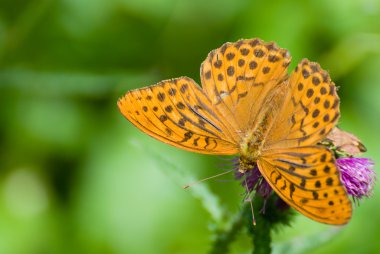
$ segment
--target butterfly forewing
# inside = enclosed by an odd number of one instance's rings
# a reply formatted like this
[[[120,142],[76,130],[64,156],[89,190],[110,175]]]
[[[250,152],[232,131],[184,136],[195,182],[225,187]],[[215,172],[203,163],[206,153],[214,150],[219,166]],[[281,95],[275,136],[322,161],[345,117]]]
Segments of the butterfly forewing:
[[[258,39],[242,40],[235,43],[227,43],[215,50],[211,52],[201,66],[201,76],[203,88],[206,93],[219,112],[223,114],[238,135],[243,136],[248,129],[252,128],[253,122],[266,96],[278,83],[278,81],[285,78],[287,67],[291,61],[288,52],[284,49],[280,49],[273,43],[266,43]],[[238,142],[240,137],[234,139]]]
[[[231,141],[231,137],[227,127],[228,123],[216,112],[207,97],[194,81],[186,77],[163,81],[156,85],[145,88],[134,90],[129,92],[118,101],[119,108],[123,115],[142,131],[159,140],[172,145],[191,151],[207,154],[234,154],[238,152],[237,145]]]
[[[317,63],[310,62],[305,58],[296,68],[292,73],[289,79],[290,90],[283,108],[275,122],[268,136],[264,149],[304,146],[316,144],[326,136],[336,124],[340,116],[339,107],[339,99],[336,92],[336,88],[326,71],[322,70]]]
[[[270,153],[260,158],[258,165],[264,176],[279,196],[285,201],[297,210],[308,217],[317,221],[330,224],[344,224],[348,222],[351,217],[351,202],[347,196],[346,191],[340,180],[338,171],[336,167],[334,158],[331,152],[326,148],[315,146],[278,150],[274,150]]]

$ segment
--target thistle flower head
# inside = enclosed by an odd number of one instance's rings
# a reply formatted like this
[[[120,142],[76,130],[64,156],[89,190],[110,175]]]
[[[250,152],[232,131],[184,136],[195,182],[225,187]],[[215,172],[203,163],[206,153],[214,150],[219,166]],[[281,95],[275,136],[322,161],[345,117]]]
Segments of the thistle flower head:
[[[374,162],[367,158],[339,158],[336,162],[338,168],[341,174],[341,179],[346,188],[348,193],[355,199],[360,199],[364,197],[369,197],[372,193],[376,178],[376,174],[373,170]]]
[[[255,190],[257,196],[258,195],[264,199],[264,204],[259,213],[265,213],[266,209],[266,204],[270,197],[273,192],[273,190],[269,184],[266,180],[262,175],[257,165],[255,165],[254,168],[244,173],[242,173],[237,170],[235,172],[235,178],[241,181],[242,186],[247,189],[248,194]],[[283,201],[279,196],[276,200],[275,205],[282,211],[289,209],[289,205]]]
[[[236,171],[235,174],[236,179],[241,180],[242,180],[241,185],[246,188],[247,188],[249,193],[253,191],[254,191],[265,199],[268,199],[272,192],[272,188],[271,187],[262,175],[257,166],[257,165],[251,170],[246,171],[248,172],[243,173]]]

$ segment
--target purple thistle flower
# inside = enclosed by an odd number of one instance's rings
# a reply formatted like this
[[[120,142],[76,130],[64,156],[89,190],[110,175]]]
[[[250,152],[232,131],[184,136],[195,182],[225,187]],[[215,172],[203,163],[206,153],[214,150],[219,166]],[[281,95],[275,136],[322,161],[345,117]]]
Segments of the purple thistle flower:
[[[256,165],[252,170],[249,170],[245,173],[243,173],[236,171],[235,174],[236,179],[243,179],[241,183],[242,187],[247,187],[249,193],[253,191],[254,190],[261,196],[265,199],[268,199],[272,192],[272,188],[264,178]]]
[[[373,170],[374,163],[371,159],[365,158],[339,158],[336,162],[337,167],[341,173],[341,180],[345,186],[348,193],[355,199],[361,199],[363,196],[368,197],[372,194],[373,189],[376,179],[376,174]]]
[[[266,180],[262,175],[256,164],[253,169],[248,171],[244,173],[239,172],[236,167],[235,178],[241,181],[241,185],[247,190],[248,194],[255,190],[257,195],[261,196],[264,200],[263,206],[260,210],[260,213],[265,213],[267,200],[268,200],[273,192],[273,190],[269,184]],[[288,204],[283,201],[279,196],[277,202],[276,200],[276,205],[279,209],[283,211],[289,208]]]

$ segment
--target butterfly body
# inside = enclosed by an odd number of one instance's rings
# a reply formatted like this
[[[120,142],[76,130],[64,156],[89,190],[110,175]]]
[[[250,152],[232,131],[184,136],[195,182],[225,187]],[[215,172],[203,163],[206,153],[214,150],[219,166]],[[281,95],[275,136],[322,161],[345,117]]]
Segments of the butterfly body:
[[[240,171],[244,173],[257,165],[261,173],[272,188],[284,201],[306,216],[317,221],[330,224],[343,224],[348,222],[351,216],[352,206],[345,189],[340,180],[333,155],[328,149],[318,145],[336,124],[339,118],[339,98],[336,93],[336,89],[327,72],[321,69],[319,65],[304,58],[291,74],[286,73],[291,59],[288,52],[271,42],[266,43],[259,39],[250,39],[226,44],[211,52],[201,66],[201,87],[188,77],[182,77],[164,81],[152,86],[130,91],[118,101],[119,110],[130,122],[144,132],[161,141],[186,150],[206,154],[230,155],[240,154]]]
[[[268,134],[271,127],[274,121],[278,116],[280,110],[284,105],[286,95],[289,91],[290,88],[287,82],[281,82],[274,88],[268,96],[256,118],[254,126],[247,133],[242,139],[240,149],[240,160],[239,172],[243,173],[247,170],[252,169],[260,156],[264,147],[265,139]]]

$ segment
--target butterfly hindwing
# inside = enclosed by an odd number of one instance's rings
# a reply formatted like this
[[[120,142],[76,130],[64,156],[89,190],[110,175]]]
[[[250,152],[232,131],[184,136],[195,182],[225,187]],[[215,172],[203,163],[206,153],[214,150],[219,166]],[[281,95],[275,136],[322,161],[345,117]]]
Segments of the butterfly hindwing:
[[[119,109],[126,118],[142,131],[159,140],[172,145],[191,151],[208,154],[234,154],[238,152],[236,145],[230,141],[231,139],[226,126],[225,120],[212,109],[213,106],[200,88],[192,79],[185,77],[163,81],[156,85],[140,89],[133,90],[128,93],[118,101]]]
[[[324,147],[312,146],[305,147],[277,150],[268,153],[259,159],[258,165],[264,177],[279,196],[290,205],[306,216],[317,221],[329,224],[345,224],[350,220],[352,211],[351,202],[348,197],[345,189],[340,180],[338,171],[335,164],[335,160],[332,153]]]

